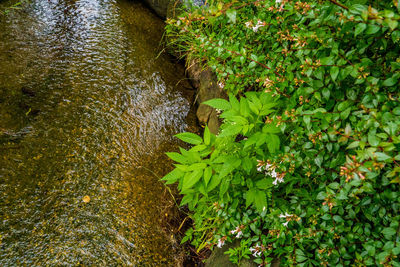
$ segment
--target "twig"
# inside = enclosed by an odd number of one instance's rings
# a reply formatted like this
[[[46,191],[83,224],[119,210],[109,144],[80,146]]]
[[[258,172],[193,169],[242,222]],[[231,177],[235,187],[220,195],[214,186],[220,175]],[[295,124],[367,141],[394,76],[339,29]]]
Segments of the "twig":
[[[346,6],[334,0],[330,0],[328,1],[336,5],[341,7],[342,8],[346,10],[348,10],[350,9]]]

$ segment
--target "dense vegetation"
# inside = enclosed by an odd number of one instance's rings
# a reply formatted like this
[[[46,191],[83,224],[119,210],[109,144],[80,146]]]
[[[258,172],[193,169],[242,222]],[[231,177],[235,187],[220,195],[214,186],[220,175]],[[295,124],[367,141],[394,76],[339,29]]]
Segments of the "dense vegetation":
[[[312,266],[400,266],[400,211],[400,98],[399,89],[400,67],[400,4],[398,0],[377,1],[357,0],[339,2],[335,0],[323,1],[314,0],[304,1],[272,0],[221,1],[213,0],[205,7],[194,8],[168,21],[167,33],[170,44],[177,52],[206,63],[218,75],[219,85],[229,93],[229,101],[221,99],[208,100],[207,104],[221,110],[222,125],[216,137],[206,127],[203,138],[191,133],[178,133],[177,137],[193,145],[191,149],[168,153],[169,157],[176,162],[176,168],[163,179],[169,183],[176,183],[183,196],[181,205],[188,205],[195,225],[187,233],[184,241],[188,240],[200,250],[240,239],[240,246],[228,251],[231,260],[237,263],[251,255],[256,263],[266,267],[273,258],[281,258],[281,265]]]

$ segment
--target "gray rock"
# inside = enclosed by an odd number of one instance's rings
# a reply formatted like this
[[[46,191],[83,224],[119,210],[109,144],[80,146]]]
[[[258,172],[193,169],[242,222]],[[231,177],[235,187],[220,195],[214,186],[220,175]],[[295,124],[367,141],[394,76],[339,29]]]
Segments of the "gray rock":
[[[202,104],[205,101],[215,98],[221,98],[228,99],[226,92],[217,85],[217,78],[215,74],[208,68],[202,68],[201,64],[195,61],[188,62],[188,75],[191,80],[192,84],[197,90],[197,100],[198,108],[196,114],[200,123],[208,125],[211,132],[217,134],[221,123],[215,110],[209,106]]]
[[[143,0],[150,8],[156,12],[160,17],[165,18],[167,17],[168,12],[168,8],[169,8],[172,3],[173,5],[174,0]],[[176,0],[178,1],[180,0]]]
[[[173,10],[174,9],[181,6],[182,2],[186,7],[187,9],[190,9],[191,4],[192,5],[196,6],[200,6],[205,4],[205,0],[195,0],[191,1],[187,0],[143,0],[150,8],[156,12],[160,17],[165,18],[169,17],[169,14],[172,14]]]

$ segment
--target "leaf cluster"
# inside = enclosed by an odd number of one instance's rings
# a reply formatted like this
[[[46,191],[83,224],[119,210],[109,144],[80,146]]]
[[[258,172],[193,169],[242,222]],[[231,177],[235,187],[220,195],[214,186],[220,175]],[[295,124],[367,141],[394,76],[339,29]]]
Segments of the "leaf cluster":
[[[238,262],[252,254],[257,264],[266,265],[279,256],[283,265],[309,266],[324,265],[399,266],[400,242],[399,230],[400,185],[400,96],[399,92],[400,66],[400,4],[396,1],[289,1],[254,1],[210,1],[208,6],[184,13],[179,18],[168,20],[167,31],[171,44],[189,56],[206,62],[216,73],[220,84],[229,94],[229,101],[221,99],[209,100],[206,104],[222,111],[223,124],[218,135],[214,137],[206,127],[203,137],[184,132],[176,137],[194,145],[191,149],[168,155],[177,162],[175,170],[163,178],[169,183],[177,182],[184,197],[182,203],[192,209],[195,225],[186,238],[200,249],[241,238],[241,248],[229,252],[232,261]]]

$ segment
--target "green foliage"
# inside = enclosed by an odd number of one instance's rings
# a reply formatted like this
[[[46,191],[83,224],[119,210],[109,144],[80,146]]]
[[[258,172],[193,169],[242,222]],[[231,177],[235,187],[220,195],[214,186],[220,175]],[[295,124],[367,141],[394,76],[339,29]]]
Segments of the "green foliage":
[[[0,15],[3,14],[8,14],[11,10],[15,9],[19,9],[21,8],[20,6],[28,1],[24,0],[22,1],[16,2],[16,3],[12,5],[7,7],[3,10],[0,11]]]
[[[399,92],[400,66],[400,5],[398,1],[303,1],[251,1],[210,1],[209,5],[168,21],[167,34],[172,45],[189,56],[206,62],[217,74],[220,86],[225,88],[229,94],[229,101],[218,99],[209,100],[205,103],[222,111],[223,124],[217,137],[205,129],[203,138],[186,133],[176,136],[194,146],[190,149],[168,154],[176,163],[176,169],[164,178],[168,183],[178,182],[178,187],[184,195],[181,205],[187,205],[193,213],[194,226],[185,238],[201,249],[237,239],[241,240],[241,246],[228,252],[232,262],[238,262],[252,253],[255,262],[263,266],[269,264],[273,258],[280,257],[282,265],[311,266],[315,265],[344,266],[399,266],[400,242],[399,229],[400,213],[400,136],[400,96]]]

